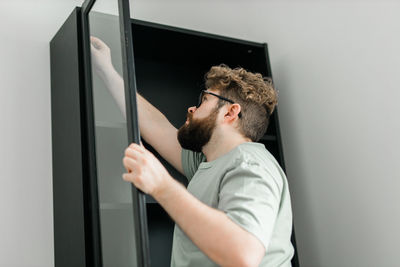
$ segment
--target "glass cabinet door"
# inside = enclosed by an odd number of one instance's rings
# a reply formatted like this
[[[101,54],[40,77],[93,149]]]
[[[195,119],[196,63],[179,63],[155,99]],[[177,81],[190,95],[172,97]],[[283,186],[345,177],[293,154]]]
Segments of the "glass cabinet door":
[[[93,127],[95,159],[94,168],[97,185],[98,213],[99,240],[101,244],[99,248],[100,265],[110,267],[128,266],[132,267],[141,266],[149,266],[149,252],[145,202],[145,195],[139,191],[131,184],[124,181],[121,176],[125,171],[122,162],[125,148],[132,142],[139,143],[140,141],[136,105],[136,90],[131,30],[128,0],[96,0],[83,5],[83,24],[87,23],[83,38],[86,38],[86,51],[90,47],[90,63],[89,84],[92,89],[90,98],[93,106]]]

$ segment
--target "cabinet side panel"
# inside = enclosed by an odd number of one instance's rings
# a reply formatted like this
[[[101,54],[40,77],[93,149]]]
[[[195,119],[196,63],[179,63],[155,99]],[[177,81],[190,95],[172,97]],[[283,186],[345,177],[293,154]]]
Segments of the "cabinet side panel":
[[[55,267],[68,266],[85,266],[85,243],[84,220],[83,176],[82,155],[80,90],[81,84],[79,75],[80,63],[78,42],[80,11],[76,8],[57,33],[50,43],[51,85],[52,135],[53,171],[54,251]]]

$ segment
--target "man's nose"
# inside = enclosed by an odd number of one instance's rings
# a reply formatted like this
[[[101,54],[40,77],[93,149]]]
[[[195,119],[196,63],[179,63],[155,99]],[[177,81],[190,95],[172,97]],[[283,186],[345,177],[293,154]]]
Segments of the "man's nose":
[[[196,111],[196,107],[194,106],[188,108],[188,113],[194,113]]]

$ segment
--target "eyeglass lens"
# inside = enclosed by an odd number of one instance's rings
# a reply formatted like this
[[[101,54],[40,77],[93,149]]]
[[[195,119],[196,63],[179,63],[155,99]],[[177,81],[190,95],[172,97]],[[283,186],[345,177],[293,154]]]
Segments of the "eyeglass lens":
[[[201,91],[199,96],[198,103],[196,107],[199,108],[202,102],[204,94],[204,91]]]

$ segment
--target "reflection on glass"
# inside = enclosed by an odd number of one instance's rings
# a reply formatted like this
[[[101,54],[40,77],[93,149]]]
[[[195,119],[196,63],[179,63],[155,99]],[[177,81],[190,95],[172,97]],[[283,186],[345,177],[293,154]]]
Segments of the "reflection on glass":
[[[122,266],[136,266],[135,232],[133,214],[131,186],[122,180],[122,175],[125,171],[122,164],[123,151],[128,145],[127,132],[124,105],[118,106],[110,91],[110,81],[108,81],[106,72],[111,70],[106,67],[107,50],[101,55],[95,54],[92,46],[92,75],[95,128],[97,171],[100,208],[100,219],[102,247],[103,266],[117,267]],[[122,66],[121,43],[118,13],[118,1],[97,0],[89,15],[89,23],[91,40],[96,49],[103,43],[109,47],[113,67],[122,77]]]

